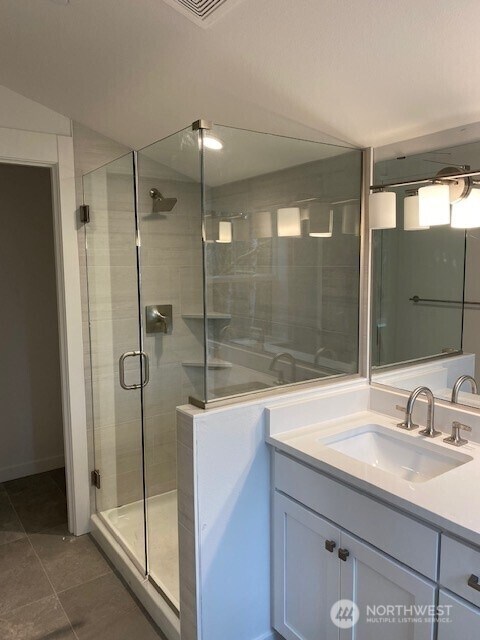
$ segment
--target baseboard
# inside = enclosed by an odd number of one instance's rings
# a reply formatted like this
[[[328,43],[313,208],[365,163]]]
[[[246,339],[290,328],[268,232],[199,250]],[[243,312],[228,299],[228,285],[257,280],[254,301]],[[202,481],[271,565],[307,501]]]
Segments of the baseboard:
[[[59,468],[64,466],[64,454],[56,456],[50,457],[24,463],[17,465],[6,467],[0,469],[0,483],[52,470]]]

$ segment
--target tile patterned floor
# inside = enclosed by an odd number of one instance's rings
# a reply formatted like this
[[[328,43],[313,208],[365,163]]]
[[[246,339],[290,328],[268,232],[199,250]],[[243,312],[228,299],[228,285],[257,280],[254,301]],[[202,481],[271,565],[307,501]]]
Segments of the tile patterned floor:
[[[68,534],[67,525],[65,478],[63,469],[48,472],[0,484],[0,640],[132,640],[163,640],[162,635],[115,572],[89,536],[75,537]]]

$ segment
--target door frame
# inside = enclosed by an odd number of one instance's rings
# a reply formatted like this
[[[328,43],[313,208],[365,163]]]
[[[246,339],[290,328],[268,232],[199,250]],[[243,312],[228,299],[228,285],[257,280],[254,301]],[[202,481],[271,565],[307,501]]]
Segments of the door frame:
[[[68,529],[77,536],[90,531],[90,493],[87,426],[82,313],[81,280],[78,244],[78,232],[80,225],[76,212],[75,174],[73,148],[73,138],[69,136],[34,132],[0,127],[0,163],[20,164],[50,168],[52,180],[52,197],[57,295],[59,323],[59,336],[64,447],[67,490]]]

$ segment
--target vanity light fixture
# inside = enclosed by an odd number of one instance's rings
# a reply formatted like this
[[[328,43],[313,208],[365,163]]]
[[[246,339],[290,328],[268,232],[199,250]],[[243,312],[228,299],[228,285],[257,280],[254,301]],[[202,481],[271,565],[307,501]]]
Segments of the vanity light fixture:
[[[436,226],[450,224],[450,188],[448,184],[442,183],[435,183],[419,188],[419,222],[420,226]]]
[[[218,243],[224,244],[232,242],[232,222],[223,220],[220,220],[218,227],[218,239],[215,241]]]
[[[427,228],[431,226],[451,224],[453,228],[480,228],[480,182],[478,178],[480,174],[480,170],[470,170],[469,166],[463,165],[460,169],[456,166],[452,167],[445,167],[433,177],[387,183],[370,186],[370,225],[371,229],[380,228],[392,228],[392,226],[385,226],[382,214],[382,197],[387,195],[384,190],[388,188],[409,187],[418,188],[418,227],[416,223],[415,203],[411,201],[414,196],[408,196],[405,201],[405,222],[404,229],[409,230]]]
[[[380,189],[375,189],[375,191],[369,195],[369,226],[371,230],[382,229],[391,229],[396,228],[396,193],[384,191]]]
[[[419,200],[418,191],[416,191],[412,194],[407,196],[404,200],[404,231],[410,231],[425,230],[431,228],[428,226],[421,226],[419,218]]]
[[[472,189],[469,195],[458,202],[452,205],[451,227],[455,228],[460,228],[464,229],[480,227],[480,189],[472,188]]]
[[[342,214],[342,234],[349,235],[359,236],[360,232],[360,207],[358,202],[344,203],[341,210]]]
[[[301,229],[300,208],[296,207],[289,207],[287,208],[279,208],[277,211],[277,233],[279,237],[301,237]]]
[[[333,225],[333,210],[329,204],[321,203],[312,203],[309,207],[309,236],[314,237],[322,237],[327,238],[332,237]]]

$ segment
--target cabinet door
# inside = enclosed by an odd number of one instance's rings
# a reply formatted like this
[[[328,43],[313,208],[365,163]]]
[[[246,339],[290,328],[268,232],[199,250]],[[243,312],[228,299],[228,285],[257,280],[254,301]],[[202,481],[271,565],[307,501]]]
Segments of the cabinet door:
[[[275,491],[274,505],[273,547],[274,551],[273,566],[273,627],[287,640],[338,640],[338,629],[330,620],[330,608],[339,599],[340,587],[340,573],[337,552],[341,534],[338,529],[300,505]]]
[[[341,561],[341,597],[352,601],[359,607],[359,620],[351,629],[341,629],[340,634],[341,640],[414,640],[433,640],[435,627],[434,617],[435,595],[435,585],[397,562],[347,534],[341,533],[341,549],[349,552],[345,561]]]
[[[440,594],[439,603],[440,607],[439,611],[438,640],[478,640],[480,637],[480,609],[470,604],[440,590]]]

